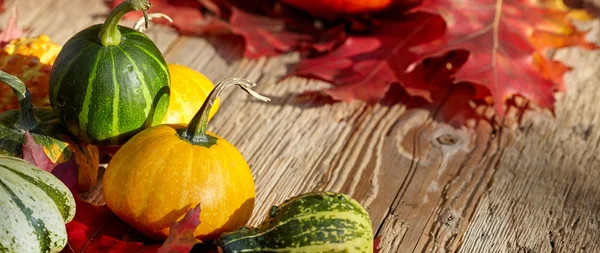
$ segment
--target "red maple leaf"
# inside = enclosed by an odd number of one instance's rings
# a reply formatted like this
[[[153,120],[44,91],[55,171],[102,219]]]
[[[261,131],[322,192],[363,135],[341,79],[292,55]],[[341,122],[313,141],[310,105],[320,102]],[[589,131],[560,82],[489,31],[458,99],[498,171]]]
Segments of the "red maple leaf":
[[[341,46],[329,53],[315,58],[303,59],[292,73],[293,75],[316,78],[332,83],[334,87],[323,91],[334,99],[348,102],[357,99],[373,103],[383,98],[393,83],[399,83],[404,85],[407,80],[407,68],[418,59],[416,54],[409,52],[410,48],[421,43],[433,40],[441,36],[445,28],[444,22],[439,16],[425,13],[417,13],[406,16],[381,20],[377,20],[377,25],[366,35],[350,35]],[[429,98],[429,92],[425,88],[407,89],[413,95]]]
[[[40,144],[36,143],[34,139],[28,131],[25,132],[26,141],[23,147],[23,159],[27,161],[37,167],[48,172],[52,172],[56,165],[46,154],[44,151],[44,147]]]
[[[453,67],[463,65],[468,58],[469,53],[464,50],[455,50],[438,57],[431,57],[422,61],[407,73],[403,87],[408,95],[413,95],[412,89],[417,90],[422,89],[430,92],[427,97],[421,96],[422,100],[413,98],[410,103],[406,103],[410,109],[415,107],[429,109],[433,113],[432,118],[445,122],[456,127],[463,125],[470,119],[479,119],[492,120],[478,114],[474,109],[478,106],[489,106],[490,104],[486,99],[490,94],[489,90],[485,87],[478,84],[456,81],[454,77],[459,68]]]
[[[203,13],[203,9],[208,8],[213,9],[219,7],[209,0],[153,0],[151,9],[148,11],[154,13],[163,13],[170,17],[173,20],[173,24],[163,19],[153,19],[152,22],[160,24],[165,24],[170,25],[177,29],[181,34],[201,34],[206,32],[206,26],[211,23],[210,19],[207,19]],[[142,12],[130,12],[125,15],[125,19],[139,19],[143,17]],[[108,3],[112,9],[125,0],[115,0]]]
[[[86,253],[100,252],[113,253],[130,253],[144,252],[161,253],[165,252],[178,253],[188,253],[195,244],[202,242],[193,237],[193,232],[199,223],[199,207],[190,209],[182,220],[175,222],[171,225],[171,231],[169,236],[163,244],[145,244],[141,242],[133,241],[124,241],[120,239],[126,234],[130,232],[131,228],[121,220],[106,206],[97,206],[81,200],[76,199],[77,208],[75,218],[66,225],[68,236],[68,246],[61,252]]]
[[[411,49],[422,58],[432,55],[440,55],[451,50],[464,49],[470,52],[469,58],[455,77],[459,80],[482,84],[490,90],[498,116],[503,117],[505,112],[505,102],[519,94],[542,107],[554,109],[554,92],[564,90],[562,76],[568,69],[562,64],[548,60],[542,56],[546,49],[577,45],[587,48],[596,47],[584,41],[583,33],[577,31],[566,17],[567,11],[546,8],[531,0],[467,0],[463,1],[447,0],[425,0],[418,9],[442,14],[449,28],[442,38]]]
[[[272,2],[262,1],[233,1],[234,3],[228,1],[196,0],[155,0],[150,10],[153,13],[164,13],[173,19],[172,26],[177,29],[179,33],[187,35],[220,34],[225,34],[229,33],[241,36],[245,42],[245,49],[244,56],[253,59],[265,56],[272,56],[296,50],[312,49],[323,51],[331,48],[342,38],[343,30],[336,26],[332,29],[320,30],[313,25],[313,20],[299,12]],[[130,12],[124,18],[137,19],[142,18],[142,12]],[[111,2],[109,6],[114,7],[124,0],[116,0]],[[158,23],[165,23],[165,20],[157,20]],[[206,15],[204,10],[209,11]]]
[[[189,252],[195,244],[202,243],[202,241],[197,239],[193,236],[193,232],[200,223],[200,219],[199,218],[201,210],[200,203],[194,208],[190,209],[186,214],[183,219],[177,222],[173,222],[170,227],[170,231],[168,237],[162,246],[158,249],[158,253],[177,252]]]

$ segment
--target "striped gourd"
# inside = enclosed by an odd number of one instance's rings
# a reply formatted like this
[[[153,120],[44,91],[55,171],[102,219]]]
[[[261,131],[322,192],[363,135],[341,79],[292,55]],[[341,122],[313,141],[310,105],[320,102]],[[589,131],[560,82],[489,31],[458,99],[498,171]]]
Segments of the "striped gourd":
[[[154,43],[145,34],[117,24],[126,12],[142,10],[146,11],[150,6],[148,0],[126,0],[111,11],[104,24],[97,24],[80,31],[67,41],[57,58],[52,69],[49,82],[50,87],[49,94],[52,107],[69,131],[74,135],[88,143],[105,146],[120,145],[136,133],[150,126],[159,124],[165,116],[169,101],[170,86],[169,70],[161,53]]]
[[[26,132],[28,131],[36,143],[42,145],[47,156],[53,163],[58,164],[67,162],[74,156],[74,161],[78,166],[79,190],[86,191],[96,183],[99,160],[98,148],[92,145],[87,144],[72,138],[53,112],[50,107],[36,108],[33,107],[30,94],[24,83],[16,77],[0,70],[0,81],[12,88],[19,104],[19,109],[0,113],[0,154],[18,157],[22,157],[23,153],[23,146],[26,142]]]
[[[373,253],[373,235],[371,221],[367,212],[360,204],[348,196],[340,193],[322,192],[301,194],[286,201],[278,207],[274,206],[269,213],[267,218],[256,228],[243,228],[234,232],[222,234],[217,243],[224,253],[245,252],[357,252]]]
[[[73,219],[75,214],[75,201],[73,195],[63,183],[51,174],[38,168],[19,158],[0,155],[0,205],[3,209],[0,213],[0,252],[12,253],[37,252],[58,252],[64,248],[67,242],[67,234],[65,224]]]

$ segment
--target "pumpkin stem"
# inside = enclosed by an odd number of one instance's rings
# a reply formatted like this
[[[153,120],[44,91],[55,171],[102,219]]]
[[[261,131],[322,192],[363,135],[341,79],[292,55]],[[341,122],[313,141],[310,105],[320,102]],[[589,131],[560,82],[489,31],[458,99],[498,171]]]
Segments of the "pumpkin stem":
[[[27,130],[31,130],[38,126],[38,121],[35,116],[32,102],[30,93],[23,82],[15,76],[0,70],[0,81],[4,82],[10,86],[17,97],[20,109],[19,116],[16,126],[19,129]]]
[[[103,25],[99,34],[99,37],[102,45],[106,46],[113,45],[119,45],[121,41],[121,33],[118,28],[118,24],[123,16],[127,13],[133,11],[143,11],[144,16],[146,25],[146,29],[149,21],[148,18],[147,10],[151,7],[151,3],[147,0],[126,0],[118,5],[110,12]]]
[[[206,133],[209,115],[209,113],[213,105],[216,100],[224,90],[234,85],[238,86],[251,95],[256,98],[263,101],[270,101],[270,99],[259,94],[251,89],[257,84],[246,79],[236,78],[228,78],[218,83],[210,93],[200,109],[191,120],[182,136],[185,139],[193,143],[205,143],[209,141]]]

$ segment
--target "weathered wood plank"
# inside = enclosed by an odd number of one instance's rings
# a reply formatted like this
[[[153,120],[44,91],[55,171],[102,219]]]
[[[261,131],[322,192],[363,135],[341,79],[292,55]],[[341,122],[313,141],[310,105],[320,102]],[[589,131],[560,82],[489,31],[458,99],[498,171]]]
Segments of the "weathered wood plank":
[[[223,94],[221,108],[209,128],[235,145],[247,159],[255,177],[257,192],[257,203],[251,224],[258,224],[270,206],[298,193],[316,190],[332,190],[350,194],[366,207],[371,216],[374,228],[382,237],[381,252],[491,252],[552,252],[591,252],[599,250],[600,189],[594,182],[600,179],[596,156],[600,135],[596,130],[598,110],[594,108],[593,98],[599,91],[594,82],[599,72],[593,65],[600,55],[575,51],[563,52],[563,58],[579,70],[569,74],[569,92],[557,107],[557,120],[542,113],[530,113],[521,132],[514,136],[494,132],[488,124],[482,123],[474,129],[452,127],[433,120],[428,110],[409,109],[398,103],[383,103],[372,106],[359,102],[349,103],[330,103],[316,99],[300,100],[295,96],[307,90],[327,87],[324,83],[298,78],[291,78],[277,84],[278,79],[286,73],[286,66],[299,60],[295,54],[253,61],[238,58],[243,49],[239,40],[233,37],[179,37],[172,29],[153,25],[147,33],[165,54],[167,62],[184,64],[202,72],[215,82],[232,76],[248,78],[258,83],[257,91],[274,99],[269,103],[257,102],[242,92],[230,90]],[[31,35],[48,34],[55,41],[62,44],[74,33],[94,23],[102,22],[109,9],[100,1],[19,1],[20,15],[20,25],[32,27]],[[102,203],[101,195],[91,195],[95,203]],[[6,20],[8,15],[3,13],[0,20]],[[17,1],[8,1],[9,7]]]
[[[490,164],[491,169],[497,170],[493,184],[482,200],[464,237],[460,252],[600,252],[600,170],[600,161],[598,157],[600,145],[599,117],[600,111],[596,98],[600,93],[600,67],[597,63],[600,58],[600,52],[575,49],[566,49],[557,51],[556,58],[575,68],[564,77],[568,90],[557,105],[556,118],[547,113],[527,113],[523,125],[502,151],[503,155],[496,164]],[[592,26],[594,30],[593,37],[598,42],[599,23],[595,22]]]
[[[487,169],[486,165],[494,162],[499,142],[497,138],[491,138],[492,130],[490,125],[482,122],[476,129],[462,128],[453,128],[445,124],[436,122],[425,115],[418,121],[405,121],[392,135],[397,139],[399,154],[405,154],[404,159],[400,159],[396,166],[400,170],[406,170],[406,177],[402,183],[402,187],[379,233],[382,237],[381,252],[400,252],[451,251],[459,242],[459,238],[468,225],[468,221],[493,174],[493,170]]]

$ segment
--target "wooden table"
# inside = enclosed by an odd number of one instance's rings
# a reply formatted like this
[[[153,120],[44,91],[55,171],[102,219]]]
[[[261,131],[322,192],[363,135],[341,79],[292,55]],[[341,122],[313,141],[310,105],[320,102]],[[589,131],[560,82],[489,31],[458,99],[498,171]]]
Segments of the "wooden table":
[[[294,54],[252,61],[241,58],[242,44],[230,37],[181,37],[171,28],[153,25],[147,32],[163,52],[168,62],[188,65],[202,72],[215,82],[228,77],[244,77],[258,82],[257,91],[274,99],[269,103],[257,102],[242,92],[230,90],[222,97],[223,103],[210,128],[238,147],[247,160],[254,174],[257,188],[257,202],[251,224],[257,224],[264,216],[270,206],[299,193],[318,190],[328,190],[346,193],[358,200],[370,213],[375,234],[382,236],[380,252],[600,252],[600,127],[600,104],[595,96],[600,94],[600,51],[591,52],[577,49],[558,50],[554,56],[575,68],[565,76],[568,92],[559,96],[555,118],[547,111],[528,112],[518,127],[495,130],[483,121],[475,128],[455,128],[431,118],[433,112],[423,109],[410,109],[399,103],[383,103],[370,106],[358,101],[348,104],[298,100],[296,95],[304,91],[324,87],[325,83],[294,77],[277,84],[278,79],[286,73],[286,65],[298,62],[298,56]],[[8,10],[18,3],[19,26],[32,28],[26,35],[48,34],[56,42],[62,44],[76,32],[94,23],[101,23],[109,10],[101,0],[8,0]],[[597,21],[588,26],[593,28],[590,38],[600,41],[599,25]],[[9,11],[0,15],[0,21],[5,25]]]

